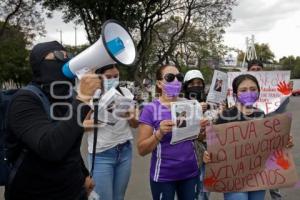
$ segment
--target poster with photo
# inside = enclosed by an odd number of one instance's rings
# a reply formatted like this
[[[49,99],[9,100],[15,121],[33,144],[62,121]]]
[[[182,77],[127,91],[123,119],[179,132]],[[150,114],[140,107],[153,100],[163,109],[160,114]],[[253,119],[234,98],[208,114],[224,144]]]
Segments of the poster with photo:
[[[228,78],[226,73],[216,70],[215,69],[214,73],[211,86],[207,97],[207,101],[209,102],[216,103],[220,103],[224,102],[225,99],[226,101],[227,91],[228,85],[227,84]]]
[[[171,110],[172,120],[175,125],[173,126],[171,144],[175,144],[183,141],[195,139],[198,135],[200,131],[200,120],[202,117],[202,110],[200,104],[195,100],[189,100],[185,101],[182,101],[171,103]]]

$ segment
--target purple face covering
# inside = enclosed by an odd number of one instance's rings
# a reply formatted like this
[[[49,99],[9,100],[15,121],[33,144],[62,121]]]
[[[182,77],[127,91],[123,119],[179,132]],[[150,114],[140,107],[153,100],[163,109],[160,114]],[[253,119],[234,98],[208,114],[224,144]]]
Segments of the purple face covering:
[[[163,89],[165,93],[168,97],[175,97],[179,96],[181,90],[182,84],[182,83],[176,80],[172,81],[174,82],[170,82],[164,83],[163,88]]]
[[[258,92],[241,92],[238,97],[239,98],[237,98],[240,103],[246,106],[252,106],[258,99]]]

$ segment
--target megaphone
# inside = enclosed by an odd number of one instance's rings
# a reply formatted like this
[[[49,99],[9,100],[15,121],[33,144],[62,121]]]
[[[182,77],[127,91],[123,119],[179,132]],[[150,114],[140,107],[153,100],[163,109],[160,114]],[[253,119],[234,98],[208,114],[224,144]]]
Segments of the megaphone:
[[[114,20],[108,20],[103,24],[101,33],[101,37],[92,45],[65,64],[62,69],[64,75],[72,80],[76,76],[80,78],[81,75],[93,69],[97,69],[110,64],[118,64],[128,66],[133,65],[135,61],[136,57],[136,49],[132,37],[128,31],[118,21]]]

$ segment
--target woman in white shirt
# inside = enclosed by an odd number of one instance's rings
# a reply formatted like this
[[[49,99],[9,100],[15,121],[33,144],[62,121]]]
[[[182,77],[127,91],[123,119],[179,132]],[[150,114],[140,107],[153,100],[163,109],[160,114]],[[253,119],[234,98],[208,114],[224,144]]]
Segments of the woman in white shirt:
[[[93,177],[96,185],[95,188],[96,193],[100,196],[100,199],[109,200],[123,200],[129,180],[131,171],[132,151],[132,142],[133,138],[131,128],[135,128],[138,126],[138,122],[135,117],[135,111],[126,112],[126,117],[122,118],[116,116],[114,112],[114,108],[107,108],[107,105],[106,108],[99,112],[98,117],[100,125],[98,127],[98,132]],[[119,71],[117,65],[113,64],[114,65],[108,65],[96,70],[96,74],[100,74],[102,76],[104,92],[108,92],[111,88],[115,88],[121,95],[133,100],[133,96],[127,88],[119,87]],[[92,161],[93,144],[94,138],[93,129],[87,133],[89,133],[88,138],[89,166],[91,169]],[[90,124],[93,118],[93,113],[91,116]]]

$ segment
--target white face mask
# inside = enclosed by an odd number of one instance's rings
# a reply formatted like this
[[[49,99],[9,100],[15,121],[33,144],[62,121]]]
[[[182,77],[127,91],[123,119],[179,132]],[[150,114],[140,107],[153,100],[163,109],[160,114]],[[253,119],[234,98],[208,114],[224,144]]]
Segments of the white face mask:
[[[103,82],[105,92],[106,92],[112,88],[116,88],[119,84],[119,76],[118,78],[106,79],[104,79],[104,84]]]

